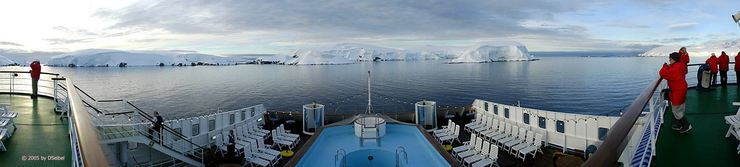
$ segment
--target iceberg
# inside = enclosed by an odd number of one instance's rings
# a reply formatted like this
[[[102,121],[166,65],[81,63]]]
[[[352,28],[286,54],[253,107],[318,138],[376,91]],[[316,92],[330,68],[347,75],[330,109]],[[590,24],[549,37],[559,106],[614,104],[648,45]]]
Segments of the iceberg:
[[[687,50],[690,56],[695,57],[708,57],[714,52],[718,57],[723,50],[729,55],[736,55],[740,49],[740,39],[736,40],[720,40],[708,41],[701,44],[693,45],[686,46]],[[671,45],[667,45],[654,48],[640,54],[637,56],[648,57],[667,56],[673,52],[677,52],[682,46]]]
[[[4,56],[0,55],[0,66],[2,66],[13,65],[17,63],[12,60]]]
[[[90,49],[75,52],[62,54],[52,57],[47,63],[48,65],[57,66],[82,66],[86,67],[99,66],[116,66],[120,65],[131,66],[154,66],[162,64],[166,65],[183,64],[187,65],[192,63],[205,64],[234,64],[243,61],[251,61],[237,57],[225,57],[189,52],[165,51],[142,51],[136,52],[102,49]]]
[[[460,53],[458,57],[447,62],[448,63],[482,63],[502,61],[527,61],[531,60],[529,54],[528,49],[522,44],[514,42],[509,42],[507,43],[489,44],[485,44],[472,47],[467,50]]]
[[[356,62],[345,57],[339,56],[332,54],[320,51],[314,50],[300,50],[293,53],[294,56],[282,56],[286,58],[283,62],[288,65],[330,65],[349,64],[357,63]]]

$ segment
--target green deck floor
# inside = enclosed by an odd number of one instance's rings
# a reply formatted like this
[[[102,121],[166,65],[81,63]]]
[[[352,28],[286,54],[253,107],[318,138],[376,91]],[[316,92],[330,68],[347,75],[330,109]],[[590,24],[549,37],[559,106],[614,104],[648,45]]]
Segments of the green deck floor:
[[[70,142],[67,127],[67,119],[60,120],[59,115],[54,113],[54,101],[49,98],[40,98],[33,100],[24,95],[16,95],[0,94],[0,103],[5,103],[10,104],[9,110],[19,113],[15,120],[17,128],[12,137],[3,141],[8,150],[5,152],[0,151],[0,166],[71,166],[71,153]],[[46,158],[53,156],[63,157],[63,160],[22,160],[25,155],[28,159],[32,156],[42,156]]]
[[[657,145],[657,155],[652,162],[652,166],[661,167],[687,166],[740,167],[740,155],[737,154],[738,141],[734,137],[726,138],[724,136],[729,126],[724,122],[724,116],[735,114],[738,108],[731,105],[735,101],[740,101],[740,90],[736,85],[732,85],[725,88],[718,87],[711,91],[707,92],[698,91],[694,89],[689,89],[686,102],[686,115],[693,127],[690,133],[682,134],[675,131],[670,128],[675,119],[671,112],[667,111],[664,116],[665,120],[660,132]]]

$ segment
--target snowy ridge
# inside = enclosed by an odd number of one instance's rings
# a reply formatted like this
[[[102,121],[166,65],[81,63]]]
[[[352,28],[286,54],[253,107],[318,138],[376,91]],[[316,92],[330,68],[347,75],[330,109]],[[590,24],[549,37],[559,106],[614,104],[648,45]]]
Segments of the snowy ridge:
[[[4,56],[0,55],[0,66],[4,66],[11,65],[15,64],[15,62],[8,58]]]
[[[501,61],[527,61],[531,60],[527,47],[522,44],[514,42],[506,42],[502,43],[484,44],[472,47],[462,53],[456,58],[447,62],[449,63],[483,63]]]
[[[729,55],[736,55],[740,49],[740,39],[736,40],[723,40],[709,41],[698,45],[694,45],[686,46],[688,52],[690,56],[695,57],[708,57],[714,52],[718,57],[723,50]],[[654,48],[638,55],[639,56],[648,57],[667,56],[673,52],[678,52],[681,46],[670,45],[668,46],[662,46]]]
[[[88,49],[90,50],[85,50],[53,56],[46,64],[56,66],[69,66],[69,65],[90,67],[91,66],[116,66],[123,62],[128,66],[155,66],[161,64],[167,65],[180,64],[202,63],[213,64],[233,64],[242,61],[249,61],[247,60],[238,59],[241,57],[225,57],[189,52],[163,51],[145,51],[135,52],[101,49]]]
[[[299,50],[294,53],[294,58],[291,58],[285,61],[285,64],[292,65],[322,65],[343,64],[351,64],[355,62],[345,57],[335,55],[315,50]]]

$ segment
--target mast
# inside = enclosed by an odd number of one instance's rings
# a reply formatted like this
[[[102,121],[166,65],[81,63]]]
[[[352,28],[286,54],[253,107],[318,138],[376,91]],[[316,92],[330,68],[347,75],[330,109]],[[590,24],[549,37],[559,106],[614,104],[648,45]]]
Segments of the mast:
[[[371,73],[369,69],[368,71],[368,86],[367,84],[368,88],[367,90],[368,92],[368,101],[367,110],[367,114],[371,114],[372,113],[371,100]]]

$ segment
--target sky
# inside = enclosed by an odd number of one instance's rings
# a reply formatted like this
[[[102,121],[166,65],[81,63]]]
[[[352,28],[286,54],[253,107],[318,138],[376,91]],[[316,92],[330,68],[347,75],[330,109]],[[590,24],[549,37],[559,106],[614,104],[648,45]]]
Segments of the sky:
[[[515,41],[525,44],[530,51],[639,51],[662,45],[689,45],[718,40],[735,40],[740,38],[740,27],[732,21],[730,16],[740,11],[740,3],[736,0],[619,0],[606,2],[587,0],[472,0],[451,1],[447,0],[389,0],[385,1],[367,0],[272,0],[266,1],[244,0],[68,0],[60,1],[36,0],[9,0],[0,2],[0,49],[26,51],[68,52],[86,49],[151,50],[187,50],[219,55],[240,54],[266,54],[283,53],[290,50],[334,45],[338,43],[362,43],[397,48],[411,48],[429,46],[452,46],[463,47],[491,41]]]

